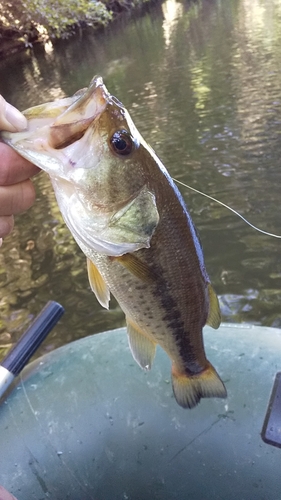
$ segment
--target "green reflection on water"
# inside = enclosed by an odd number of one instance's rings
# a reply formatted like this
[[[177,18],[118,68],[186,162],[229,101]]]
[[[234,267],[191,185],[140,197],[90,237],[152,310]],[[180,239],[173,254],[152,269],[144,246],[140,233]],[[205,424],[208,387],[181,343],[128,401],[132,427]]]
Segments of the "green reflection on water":
[[[281,73],[281,1],[244,0],[184,2],[168,0],[162,4],[151,6],[138,17],[123,17],[103,33],[93,36],[90,31],[80,37],[52,46],[40,47],[0,63],[1,76],[0,91],[11,102],[22,109],[39,103],[68,95],[87,85],[95,72],[102,74],[108,87],[129,109],[138,128],[149,141],[174,177],[214,196],[236,209],[257,226],[281,234],[280,219],[281,147],[280,141]],[[84,258],[62,221],[48,178],[43,173],[36,181],[38,196],[35,206],[25,214],[19,217],[13,235],[5,239],[0,258],[0,349],[16,341],[31,319],[49,299],[60,301],[66,309],[66,314],[42,347],[41,353],[76,338],[125,324],[123,314],[113,299],[110,312],[104,311],[97,303],[89,288]],[[183,188],[182,192],[200,232],[208,270],[220,298],[225,321],[249,322],[280,327],[281,272],[280,267],[280,242],[256,233],[233,215],[217,205]]]

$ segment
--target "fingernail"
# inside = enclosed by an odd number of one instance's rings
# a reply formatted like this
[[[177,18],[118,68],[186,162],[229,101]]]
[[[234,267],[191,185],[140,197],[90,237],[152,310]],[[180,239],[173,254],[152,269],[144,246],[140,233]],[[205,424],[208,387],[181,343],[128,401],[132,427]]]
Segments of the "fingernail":
[[[13,128],[14,127],[16,131],[21,131],[27,128],[27,120],[23,114],[17,109],[15,107],[8,103],[6,103],[6,107],[5,114],[6,119],[10,124]]]

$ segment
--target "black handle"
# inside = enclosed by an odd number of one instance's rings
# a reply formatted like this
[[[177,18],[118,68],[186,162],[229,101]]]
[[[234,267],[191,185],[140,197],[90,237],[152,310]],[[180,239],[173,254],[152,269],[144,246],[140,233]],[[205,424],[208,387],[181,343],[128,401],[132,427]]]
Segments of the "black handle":
[[[1,364],[4,367],[15,376],[17,376],[37,349],[64,313],[64,308],[58,303],[54,301],[49,301],[38,316],[35,319],[30,326],[24,333],[16,344],[7,355],[4,359]]]
[[[281,435],[280,431],[281,427],[281,372],[277,372],[272,391],[270,398],[266,415],[261,434],[263,440],[268,444],[281,448]]]

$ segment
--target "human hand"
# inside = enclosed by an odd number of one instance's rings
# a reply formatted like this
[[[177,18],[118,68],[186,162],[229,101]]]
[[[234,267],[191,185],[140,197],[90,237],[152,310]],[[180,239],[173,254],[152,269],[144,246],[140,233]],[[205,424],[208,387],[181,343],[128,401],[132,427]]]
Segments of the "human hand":
[[[0,239],[9,234],[12,230],[14,226],[14,215],[18,214],[28,209],[35,202],[35,190],[30,178],[40,171],[37,167],[21,157],[13,150],[5,144],[0,142]],[[18,110],[5,101],[5,100],[0,94],[0,130],[15,131],[20,131],[25,129],[27,125],[27,120]]]
[[[0,484],[0,500],[16,500],[16,498],[11,494],[3,487]]]
[[[27,121],[23,114],[13,106],[10,104],[0,95],[0,130],[4,130],[12,132],[15,132],[23,130],[27,127]]]

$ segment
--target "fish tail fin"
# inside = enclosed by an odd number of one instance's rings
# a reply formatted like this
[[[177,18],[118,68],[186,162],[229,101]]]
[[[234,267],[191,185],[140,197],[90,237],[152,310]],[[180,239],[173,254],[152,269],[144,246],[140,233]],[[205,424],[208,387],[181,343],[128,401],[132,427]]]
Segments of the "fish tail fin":
[[[222,381],[213,366],[207,361],[206,368],[200,373],[191,375],[179,370],[175,364],[172,365],[172,381],[174,394],[178,404],[184,408],[193,408],[199,403],[201,398],[214,397],[224,398],[227,397],[227,391]]]

